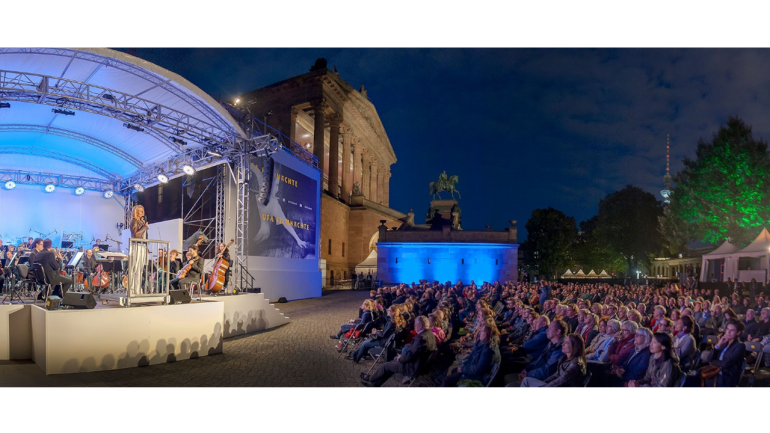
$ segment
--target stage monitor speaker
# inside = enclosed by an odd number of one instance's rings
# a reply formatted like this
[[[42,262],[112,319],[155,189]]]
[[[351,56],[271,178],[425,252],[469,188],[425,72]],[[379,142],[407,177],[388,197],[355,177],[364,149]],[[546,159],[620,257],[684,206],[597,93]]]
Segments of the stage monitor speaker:
[[[55,310],[59,309],[61,302],[61,298],[57,296],[48,296],[47,300],[45,305],[47,310]]]
[[[66,292],[62,300],[62,305],[66,307],[70,307],[76,309],[94,309],[96,305],[96,301],[92,293],[88,292]]]
[[[169,292],[170,300],[169,304],[187,304],[191,302],[191,296],[187,290],[170,290]]]
[[[280,297],[276,302],[277,303],[286,303],[287,301],[288,300],[284,297]]]

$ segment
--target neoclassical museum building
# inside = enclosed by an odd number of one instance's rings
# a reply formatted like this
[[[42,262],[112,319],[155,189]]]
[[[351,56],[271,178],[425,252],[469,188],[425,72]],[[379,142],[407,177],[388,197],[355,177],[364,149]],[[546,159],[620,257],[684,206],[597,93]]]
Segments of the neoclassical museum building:
[[[319,160],[319,167],[323,167],[323,184],[321,204],[320,264],[325,286],[349,278],[357,265],[365,260],[376,245],[381,219],[389,226],[407,216],[389,207],[391,167],[397,159],[386,132],[374,106],[369,100],[363,86],[357,91],[335,72],[317,64],[310,72],[257,89],[242,96],[241,100],[250,105],[249,109],[256,118],[265,118],[268,124],[312,152]]]

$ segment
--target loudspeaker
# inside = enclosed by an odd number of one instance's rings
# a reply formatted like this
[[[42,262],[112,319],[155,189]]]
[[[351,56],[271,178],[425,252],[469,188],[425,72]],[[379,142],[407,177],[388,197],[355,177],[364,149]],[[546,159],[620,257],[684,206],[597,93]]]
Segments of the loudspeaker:
[[[46,309],[49,310],[58,310],[62,299],[57,296],[51,295],[53,296],[48,296],[47,300],[46,301]]]
[[[286,303],[287,301],[288,300],[284,297],[280,297],[276,302],[277,303]]]
[[[63,306],[71,307],[75,309],[94,309],[96,305],[96,301],[92,293],[88,292],[66,292],[61,302]]]
[[[191,296],[187,290],[170,290],[169,293],[170,299],[169,304],[186,304],[191,302]]]

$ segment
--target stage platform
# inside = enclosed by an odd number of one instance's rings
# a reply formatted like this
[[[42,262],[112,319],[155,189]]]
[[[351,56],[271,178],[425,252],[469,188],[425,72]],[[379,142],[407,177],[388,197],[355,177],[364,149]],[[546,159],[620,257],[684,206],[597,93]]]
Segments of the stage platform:
[[[111,370],[172,362],[221,353],[223,338],[255,332],[286,324],[290,321],[264,298],[264,294],[243,294],[205,298],[200,302],[172,305],[149,305],[126,307],[97,303],[96,309],[48,311],[39,304],[0,305],[0,360],[31,359],[47,374],[59,374]]]

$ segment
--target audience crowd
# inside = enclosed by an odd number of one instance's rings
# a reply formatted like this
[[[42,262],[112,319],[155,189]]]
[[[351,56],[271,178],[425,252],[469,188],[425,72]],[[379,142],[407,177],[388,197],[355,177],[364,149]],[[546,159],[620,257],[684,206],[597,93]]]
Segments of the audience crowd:
[[[362,385],[379,387],[397,372],[405,385],[432,369],[435,382],[443,386],[513,386],[536,387],[586,386],[637,387],[702,386],[737,387],[746,365],[753,366],[754,354],[746,352],[745,342],[770,343],[770,310],[767,297],[759,290],[744,291],[737,285],[728,297],[707,289],[699,289],[697,283],[625,286],[602,283],[554,283],[542,280],[536,283],[475,284],[426,282],[379,288],[361,306],[358,317],[341,326],[331,339],[338,339],[337,350],[348,352],[346,358],[354,363],[374,362],[369,371],[361,374]]]

